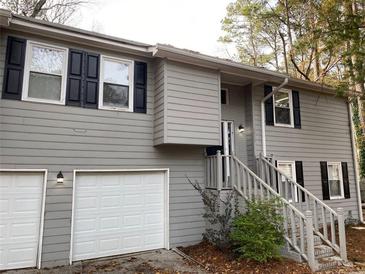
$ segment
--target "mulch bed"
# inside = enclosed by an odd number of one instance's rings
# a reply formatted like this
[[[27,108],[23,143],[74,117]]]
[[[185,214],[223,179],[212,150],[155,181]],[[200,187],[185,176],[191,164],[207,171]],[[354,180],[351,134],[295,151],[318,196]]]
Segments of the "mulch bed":
[[[359,225],[355,226],[351,225],[346,227],[346,237],[347,243],[348,259],[353,262],[365,263],[365,230],[359,230],[352,228],[355,227],[361,227],[365,228],[365,225]]]
[[[204,266],[205,270],[213,273],[232,274],[246,273],[279,274],[312,273],[312,272],[306,263],[298,263],[288,259],[276,260],[265,263],[260,263],[250,260],[244,259],[240,259],[230,250],[220,250],[207,242],[202,242],[199,244],[179,249]],[[352,272],[365,273],[365,246],[365,230],[357,230],[352,228],[352,226],[348,226],[346,229],[348,257],[350,261],[355,263],[353,267],[341,267],[317,273],[347,273]]]

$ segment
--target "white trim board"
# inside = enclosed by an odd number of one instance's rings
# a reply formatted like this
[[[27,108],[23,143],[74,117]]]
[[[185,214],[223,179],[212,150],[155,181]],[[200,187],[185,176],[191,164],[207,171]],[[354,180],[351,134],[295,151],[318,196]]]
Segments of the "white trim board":
[[[74,220],[75,206],[75,186],[77,173],[111,173],[116,172],[120,173],[127,172],[164,172],[165,176],[164,177],[164,189],[165,191],[164,196],[165,204],[164,208],[165,222],[164,229],[165,227],[165,232],[164,245],[165,249],[170,249],[169,240],[169,168],[152,168],[150,169],[75,169],[73,172],[73,181],[72,185],[73,189],[72,194],[72,207],[71,226],[70,249],[69,260],[69,264],[72,265],[73,249]]]
[[[44,178],[43,179],[43,192],[42,196],[41,215],[40,221],[39,236],[38,246],[37,257],[37,268],[40,269],[41,267],[42,247],[43,240],[44,222],[45,207],[46,193],[47,186],[48,170],[46,169],[0,169],[0,172],[15,172],[13,173],[20,172],[36,172],[43,173]]]

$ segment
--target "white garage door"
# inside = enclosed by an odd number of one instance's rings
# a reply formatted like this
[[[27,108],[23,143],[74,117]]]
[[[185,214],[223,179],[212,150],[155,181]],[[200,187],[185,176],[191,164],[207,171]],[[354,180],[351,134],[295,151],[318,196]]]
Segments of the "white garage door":
[[[26,172],[22,173],[6,172],[0,172],[0,270],[30,267],[34,267],[37,265],[38,249],[39,242],[43,192],[44,178],[44,173],[32,173]]]
[[[81,173],[76,173],[75,185],[73,241],[72,261],[74,261],[154,249],[166,247],[165,237],[166,233],[165,228],[166,215],[165,202],[165,177],[164,172],[135,172]]]

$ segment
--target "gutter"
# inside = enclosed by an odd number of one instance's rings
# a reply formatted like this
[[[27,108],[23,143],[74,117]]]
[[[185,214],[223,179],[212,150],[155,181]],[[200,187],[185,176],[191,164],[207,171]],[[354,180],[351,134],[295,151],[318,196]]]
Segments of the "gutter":
[[[360,223],[365,224],[363,216],[362,205],[361,201],[360,180],[359,168],[358,155],[356,147],[355,136],[355,131],[353,121],[353,112],[352,107],[350,102],[348,102],[349,115],[350,129],[351,141],[353,153],[354,168],[355,174],[355,180],[357,196],[358,207]]]
[[[265,157],[267,153],[266,146],[266,133],[265,114],[265,102],[274,95],[282,88],[286,85],[288,84],[289,79],[287,78],[285,78],[283,82],[277,87],[275,87],[273,91],[266,96],[261,100],[261,122],[262,140],[262,148],[263,156]]]
[[[60,24],[48,22],[32,18],[28,18],[23,16],[11,14],[8,10],[0,9],[0,29],[8,29],[25,33],[32,33],[46,37],[53,38],[69,42],[79,43],[84,45],[103,48],[118,51],[122,50],[132,54],[139,54],[148,57],[152,57],[152,45],[137,42],[129,40],[80,29]]]

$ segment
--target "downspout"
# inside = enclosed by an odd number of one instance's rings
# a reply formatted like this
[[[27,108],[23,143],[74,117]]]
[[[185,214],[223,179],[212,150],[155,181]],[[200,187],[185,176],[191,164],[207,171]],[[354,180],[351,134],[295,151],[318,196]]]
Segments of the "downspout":
[[[359,212],[359,216],[360,222],[364,224],[364,220],[363,216],[361,199],[360,184],[359,165],[358,161],[356,145],[355,138],[355,131],[353,121],[353,112],[352,107],[350,102],[348,102],[349,115],[350,129],[351,141],[353,153],[354,166],[355,176],[355,180],[357,196]]]
[[[288,84],[288,78],[285,78],[283,82],[277,87],[274,88],[273,91],[266,96],[261,100],[261,122],[262,140],[262,150],[263,156],[266,156],[267,153],[266,148],[266,132],[265,113],[265,104],[266,100],[267,100],[275,94],[282,88],[286,85]]]

